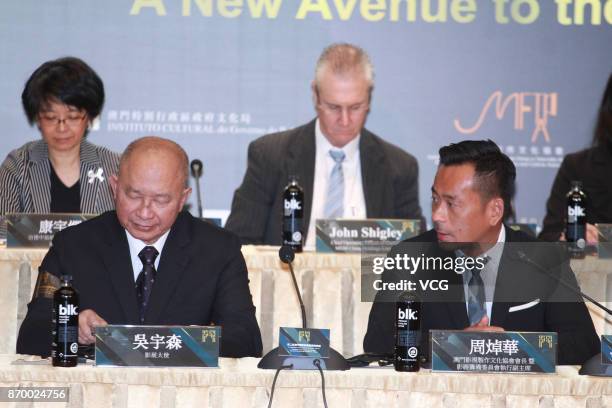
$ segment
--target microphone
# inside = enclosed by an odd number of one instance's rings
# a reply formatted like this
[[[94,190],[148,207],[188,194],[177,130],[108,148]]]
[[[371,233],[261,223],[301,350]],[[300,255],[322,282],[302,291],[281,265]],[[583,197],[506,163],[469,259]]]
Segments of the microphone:
[[[607,313],[608,314],[612,315],[612,310],[611,310],[595,300],[591,297],[572,285],[566,282],[559,277],[551,273],[545,268],[528,257],[524,252],[519,250],[516,255],[523,261],[529,264],[556,282],[561,284],[568,289],[573,293],[585,298]]]
[[[552,280],[561,284],[573,293],[583,297],[591,302],[600,309],[609,315],[612,315],[612,310],[611,310],[584,293],[573,285],[569,284],[559,277],[554,275],[549,271],[538,263],[534,261],[522,251],[518,250],[516,253],[519,259],[533,266],[538,271],[544,274]],[[608,366],[604,366],[602,363],[602,355],[599,353],[592,357],[584,363],[579,371],[579,375],[591,375],[608,377],[612,376],[612,365]]]
[[[294,288],[298,298],[301,310],[302,318],[302,328],[307,328],[307,322],[306,317],[305,308],[297,282],[293,268],[292,263],[295,257],[295,253],[293,249],[289,246],[284,245],[280,247],[279,254],[279,258],[283,263],[288,264],[293,282]]]
[[[196,192],[199,218],[203,218],[203,213],[202,200],[200,188],[200,179],[203,173],[203,165],[202,161],[198,159],[193,159],[190,164],[191,174],[196,180]]]
[[[193,159],[195,160],[192,160],[190,165],[191,169],[191,173],[194,178],[200,178],[202,175],[203,169],[203,165],[202,161],[198,159]]]
[[[276,347],[264,355],[257,366],[262,369],[281,369],[286,368],[302,370],[311,370],[315,368],[320,370],[324,369],[329,370],[347,370],[351,368],[343,356],[331,347],[329,349],[329,357],[326,359],[321,359],[310,357],[291,357],[279,355],[279,347]],[[301,309],[302,323],[302,328],[307,330],[307,325],[305,308],[297,282],[292,263],[295,257],[295,252],[293,248],[285,245],[280,247],[279,256],[281,262],[288,264],[290,271],[295,291],[297,295]]]
[[[289,264],[291,267],[291,264],[295,257],[295,253],[293,249],[289,246],[285,245],[279,249],[279,257],[283,263]]]

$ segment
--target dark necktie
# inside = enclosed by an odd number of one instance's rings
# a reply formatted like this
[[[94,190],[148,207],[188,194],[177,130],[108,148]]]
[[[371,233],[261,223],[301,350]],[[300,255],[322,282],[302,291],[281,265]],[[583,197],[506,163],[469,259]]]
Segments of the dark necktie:
[[[138,255],[143,264],[143,268],[136,281],[136,291],[139,308],[140,323],[144,325],[144,319],[147,305],[155,278],[156,272],[154,262],[159,252],[152,246],[147,246],[142,249]]]
[[[468,316],[471,326],[477,323],[486,315],[485,300],[485,292],[484,283],[480,275],[484,268],[480,269],[475,267],[471,271],[471,277],[468,283]],[[490,258],[488,256],[484,258],[484,264],[486,265]]]

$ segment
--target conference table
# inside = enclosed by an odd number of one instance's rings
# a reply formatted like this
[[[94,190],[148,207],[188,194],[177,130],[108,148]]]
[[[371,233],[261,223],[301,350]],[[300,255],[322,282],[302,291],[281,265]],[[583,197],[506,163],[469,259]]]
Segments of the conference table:
[[[37,275],[37,269],[46,252],[42,249],[0,249],[0,317],[4,327],[0,342],[0,386],[21,384],[43,386],[70,384],[72,401],[67,406],[117,407],[130,406],[192,406],[189,402],[198,401],[198,406],[265,406],[274,371],[256,369],[256,359],[221,359],[220,369],[104,368],[84,365],[73,369],[55,369],[47,362],[15,361],[27,357],[14,355],[18,329],[25,315]],[[478,405],[496,407],[612,407],[612,380],[579,376],[576,367],[559,367],[555,375],[479,374],[450,374],[434,373],[424,370],[416,374],[400,374],[389,368],[370,368],[341,372],[325,372],[329,406],[352,406],[356,407],[395,406],[461,407]],[[362,353],[362,344],[371,303],[361,301],[360,274],[361,258],[359,254],[327,254],[303,253],[296,255],[294,266],[305,304],[310,327],[331,328],[331,346],[346,356]],[[277,346],[279,326],[301,326],[300,312],[288,268],[278,260],[278,247],[245,246],[242,251],[248,267],[251,293],[257,310],[256,316],[260,325],[265,352]],[[274,406],[321,406],[319,372],[281,372]],[[583,260],[572,260],[572,266],[581,284],[600,299],[608,298],[612,287],[612,261],[590,257]],[[589,307],[598,333],[612,333],[612,321],[595,308]]]
[[[220,367],[207,369],[185,368],[121,368],[80,365],[74,368],[54,368],[46,361],[39,361],[31,356],[0,355],[0,386],[69,387],[69,403],[33,403],[32,406],[101,408],[154,407],[172,408],[177,407],[266,407],[268,402],[274,371],[256,369],[257,359],[220,359]],[[612,407],[612,380],[605,378],[579,376],[575,366],[557,367],[557,374],[503,374],[435,373],[425,370],[415,373],[399,373],[388,367],[357,368],[342,372],[325,371],[326,395],[329,407],[357,408],[384,407],[435,407],[553,408],[595,408]],[[276,386],[273,407],[309,408],[322,406],[321,377],[318,371],[285,371],[280,373]]]

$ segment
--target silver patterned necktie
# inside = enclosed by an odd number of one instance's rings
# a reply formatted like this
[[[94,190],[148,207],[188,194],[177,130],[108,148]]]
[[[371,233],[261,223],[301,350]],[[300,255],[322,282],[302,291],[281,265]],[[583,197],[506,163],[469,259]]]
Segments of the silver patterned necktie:
[[[471,271],[471,277],[468,283],[468,317],[471,325],[475,325],[477,323],[486,315],[485,300],[485,291],[483,279],[480,275],[483,270],[485,269],[486,265],[490,259],[487,255],[484,259],[484,263],[483,268],[479,269],[475,267]]]
[[[329,153],[335,163],[335,164],[331,172],[328,184],[324,214],[325,218],[330,219],[334,219],[341,218],[343,214],[344,204],[344,178],[342,164],[346,156],[342,150],[335,150],[331,149]]]

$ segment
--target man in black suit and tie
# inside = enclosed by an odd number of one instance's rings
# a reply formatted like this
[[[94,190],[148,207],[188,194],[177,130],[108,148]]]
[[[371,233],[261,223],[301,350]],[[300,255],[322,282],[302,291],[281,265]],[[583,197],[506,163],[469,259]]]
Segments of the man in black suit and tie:
[[[235,233],[246,243],[276,245],[281,244],[282,194],[291,176],[296,176],[304,191],[304,228],[306,247],[313,247],[315,240],[315,219],[351,218],[355,219],[376,218],[422,219],[418,195],[418,163],[412,155],[388,143],[364,128],[370,105],[374,81],[373,67],[366,53],[359,47],[348,44],[334,44],[325,49],[317,62],[312,89],[317,118],[302,126],[284,132],[266,135],[252,142],[248,150],[248,167],[241,186],[235,192],[226,228]]]
[[[218,325],[222,327],[220,355],[229,357],[260,356],[262,343],[249,288],[246,266],[240,250],[240,242],[234,235],[181,211],[191,191],[187,186],[188,174],[188,157],[184,150],[172,141],[155,137],[145,137],[130,144],[122,156],[118,175],[110,179],[117,209],[61,232],[54,237],[52,246],[42,262],[35,291],[17,340],[17,353],[50,355],[52,297],[61,275],[72,275],[74,287],[80,292],[79,344],[94,343],[93,328],[110,324],[181,325]]]
[[[415,276],[427,279],[448,279],[449,289],[441,295],[422,293],[423,299],[421,318],[421,353],[429,355],[428,334],[431,329],[535,331],[553,331],[558,333],[558,364],[580,364],[599,352],[600,345],[591,319],[581,297],[558,283],[558,278],[578,290],[578,285],[561,248],[537,242],[529,236],[506,227],[503,222],[512,213],[511,200],[515,190],[516,171],[513,162],[491,141],[466,141],[440,148],[440,163],[432,188],[432,219],[435,229],[397,245],[390,255],[405,254],[427,258],[481,260],[483,266],[462,271],[437,269],[419,271]],[[394,347],[395,300],[398,296],[388,292],[378,292],[370,314],[364,345],[365,352],[393,353]],[[404,273],[396,269],[385,272],[384,280],[395,281],[406,277]]]

